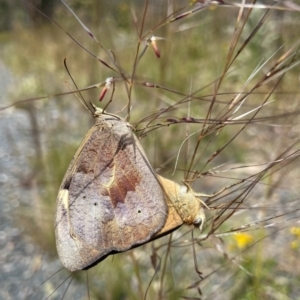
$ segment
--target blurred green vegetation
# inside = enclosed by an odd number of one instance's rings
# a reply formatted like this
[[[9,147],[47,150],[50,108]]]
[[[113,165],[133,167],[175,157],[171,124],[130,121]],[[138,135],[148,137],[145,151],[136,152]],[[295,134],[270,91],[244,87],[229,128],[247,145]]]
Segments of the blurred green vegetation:
[[[145,32],[165,39],[157,41],[161,59],[156,57],[150,45],[137,66],[131,101],[130,121],[137,130],[137,135],[147,126],[146,117],[154,124],[162,124],[157,130],[149,131],[141,141],[156,172],[179,182],[184,179],[202,128],[202,123],[181,122],[170,124],[166,119],[190,116],[198,120],[219,119],[237,93],[249,91],[290,47],[299,40],[299,13],[295,11],[273,12],[227,71],[220,87],[217,81],[222,74],[238,14],[238,8],[223,7],[207,9],[156,29],[171,11],[179,13],[179,8],[194,9],[187,1],[150,1],[145,20]],[[7,87],[9,95],[2,107],[16,100],[68,92],[75,89],[63,65],[63,60],[67,57],[67,65],[79,88],[84,88],[100,82],[111,76],[121,77],[100,63],[71,39],[68,34],[90,51],[108,63],[113,64],[61,2],[55,1],[55,5],[47,13],[63,30],[24,4],[16,6],[10,13],[13,17],[1,23],[0,48],[1,63],[13,74],[13,84]],[[39,248],[56,260],[53,220],[57,191],[66,169],[80,142],[94,121],[72,94],[23,104],[16,107],[27,113],[31,124],[31,132],[34,154],[27,157],[33,173],[29,187],[37,190],[39,205],[19,209],[16,220]],[[187,288],[200,278],[195,271],[191,238],[184,235],[188,228],[184,228],[174,235],[174,242],[170,243],[167,237],[136,249],[107,259],[89,271],[89,287],[91,299],[142,299],[149,284],[148,299],[178,299],[190,293],[199,296],[196,288]],[[300,252],[292,252],[287,241],[292,236],[285,227],[277,239],[284,242],[279,256],[278,241],[271,246],[273,238],[268,231],[263,231],[267,238],[253,246],[252,240],[245,247],[250,249],[233,261],[228,253],[234,255],[236,249],[219,250],[217,246],[223,239],[221,235],[194,245],[203,276],[208,276],[200,287],[205,299],[288,299],[300,290],[296,286],[300,276],[295,273],[295,266],[284,257],[287,252],[296,260]],[[274,118],[264,122],[250,124],[239,134],[245,124],[229,125],[207,133],[202,139],[192,166],[200,173],[224,164],[229,167],[240,165],[254,165],[253,174],[256,166],[272,162],[291,145],[299,148],[299,116],[294,114],[283,118]],[[91,31],[105,48],[113,51],[116,62],[128,77],[132,74],[136,50],[139,39],[137,33],[141,27],[144,5],[142,1],[90,1],[68,1],[79,18]],[[293,166],[278,165],[278,172],[268,171],[270,176],[263,179],[251,193],[240,213],[226,221],[219,232],[256,220],[261,220],[272,211],[274,218],[288,205],[290,195],[300,194],[295,179],[299,173],[295,161]],[[275,80],[261,86],[251,93],[234,118],[263,104],[264,99],[277,100],[258,113],[257,119],[296,111],[299,99],[299,66],[287,72],[273,94]],[[210,193],[251,174],[252,168],[203,177],[193,183],[194,190]],[[113,100],[107,110],[125,117],[128,111],[121,111],[129,101],[124,82],[117,82]],[[244,27],[238,45],[242,45],[260,21],[266,10],[254,9]],[[84,98],[98,105],[97,101],[102,88],[83,92]],[[150,258],[151,253],[159,255],[161,264],[159,271],[150,284],[155,268]],[[267,64],[245,85],[252,73],[263,60]],[[74,275],[74,282],[86,282],[86,272]],[[146,88],[141,82],[150,82],[168,89]],[[214,214],[210,211],[205,231],[209,232]],[[240,242],[230,234],[224,246]],[[229,142],[229,145],[211,162],[211,156]],[[282,187],[289,188],[289,196],[280,201],[284,193]],[[253,242],[261,237],[261,233],[253,230]],[[209,116],[206,116],[214,98],[215,102]],[[171,176],[179,153],[175,176]],[[291,280],[280,282],[282,276]],[[107,103],[111,90],[103,101]],[[180,146],[191,133],[180,151]],[[173,105],[173,109],[163,110]],[[221,203],[227,201],[225,195]],[[151,113],[159,118],[153,119]]]

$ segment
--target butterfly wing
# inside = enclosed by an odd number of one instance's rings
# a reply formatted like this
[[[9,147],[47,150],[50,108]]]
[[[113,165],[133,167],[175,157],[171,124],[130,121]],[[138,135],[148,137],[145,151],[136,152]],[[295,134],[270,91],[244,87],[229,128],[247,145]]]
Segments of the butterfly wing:
[[[57,208],[55,224],[56,242],[59,256],[64,266],[71,271],[87,268],[104,258],[111,253],[125,251],[135,246],[146,242],[163,227],[168,211],[163,192],[155,175],[138,141],[129,128],[124,120],[113,116],[102,114],[96,117],[96,123],[91,129],[82,143],[69,167],[61,186],[57,201]]]

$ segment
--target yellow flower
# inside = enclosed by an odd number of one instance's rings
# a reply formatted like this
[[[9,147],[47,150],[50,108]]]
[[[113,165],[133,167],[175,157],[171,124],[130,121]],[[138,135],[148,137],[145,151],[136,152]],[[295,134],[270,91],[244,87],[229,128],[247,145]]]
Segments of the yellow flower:
[[[234,238],[237,244],[237,247],[241,249],[243,249],[247,246],[252,243],[254,239],[253,236],[247,233],[236,233],[238,234],[234,235]]]
[[[290,230],[291,234],[295,235],[297,238],[300,238],[300,227],[291,227]]]

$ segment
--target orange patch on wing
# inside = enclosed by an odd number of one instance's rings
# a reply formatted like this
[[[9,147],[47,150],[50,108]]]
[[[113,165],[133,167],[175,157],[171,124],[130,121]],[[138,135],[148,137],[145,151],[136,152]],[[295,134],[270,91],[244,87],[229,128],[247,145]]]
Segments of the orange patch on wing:
[[[114,177],[110,186],[105,189],[104,197],[109,195],[114,207],[116,207],[118,202],[125,203],[126,196],[128,191],[136,191],[136,186],[138,186],[141,180],[141,176],[135,166],[131,163],[126,155],[122,155],[123,153],[121,150],[116,156],[114,160],[114,167],[118,170],[114,172]],[[124,162],[124,158],[127,163],[123,163],[121,167],[119,163],[118,165],[118,160],[120,160],[120,156],[123,156],[121,160]]]

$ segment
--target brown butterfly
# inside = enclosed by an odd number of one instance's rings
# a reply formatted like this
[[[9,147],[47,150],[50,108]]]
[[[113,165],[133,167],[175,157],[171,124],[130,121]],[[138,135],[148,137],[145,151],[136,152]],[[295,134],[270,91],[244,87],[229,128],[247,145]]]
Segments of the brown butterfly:
[[[95,119],[95,125],[90,129],[76,153],[65,175],[59,190],[56,207],[55,230],[57,250],[62,263],[68,270],[73,271],[90,268],[112,254],[128,250],[171,232],[179,227],[184,223],[202,227],[205,219],[204,213],[201,203],[192,190],[185,186],[181,186],[172,181],[155,174],[138,140],[131,130],[131,126],[123,119],[114,115],[108,114],[93,105],[93,115]]]

